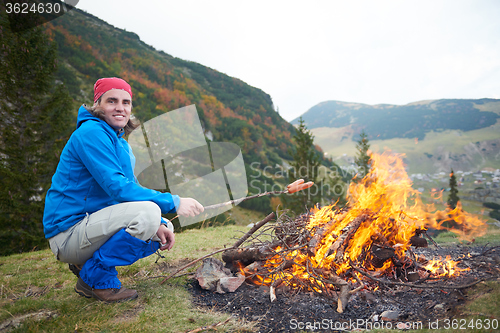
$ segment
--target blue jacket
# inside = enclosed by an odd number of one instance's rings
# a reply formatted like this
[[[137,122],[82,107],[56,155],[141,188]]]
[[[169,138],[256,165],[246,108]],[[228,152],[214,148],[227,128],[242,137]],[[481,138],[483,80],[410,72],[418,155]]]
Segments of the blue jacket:
[[[160,207],[163,214],[175,212],[180,200],[178,196],[160,192],[145,188],[139,185],[134,174],[135,158],[129,145],[122,137],[123,133],[118,133],[104,121],[93,116],[85,107],[81,106],[78,113],[77,128],[68,141],[61,155],[57,169],[52,179],[52,184],[46,196],[43,223],[46,238],[50,238],[70,228],[86,216],[108,206],[124,202],[137,201],[153,201]]]

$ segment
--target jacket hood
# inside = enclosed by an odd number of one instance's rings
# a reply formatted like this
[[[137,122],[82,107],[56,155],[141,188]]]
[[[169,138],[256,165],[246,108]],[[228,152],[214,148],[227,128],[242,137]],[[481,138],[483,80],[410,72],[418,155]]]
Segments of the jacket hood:
[[[77,128],[79,128],[85,121],[90,120],[99,121],[99,119],[97,118],[89,112],[85,104],[79,108],[77,119]]]

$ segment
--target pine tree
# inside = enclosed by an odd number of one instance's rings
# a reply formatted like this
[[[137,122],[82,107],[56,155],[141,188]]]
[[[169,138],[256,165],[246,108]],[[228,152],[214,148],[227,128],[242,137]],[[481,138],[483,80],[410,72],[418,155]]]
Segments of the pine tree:
[[[452,210],[455,209],[459,200],[458,194],[457,183],[456,178],[454,174],[453,169],[451,169],[449,184],[450,186],[450,193],[447,202],[448,207]]]
[[[288,152],[293,158],[291,164],[291,168],[289,174],[289,181],[292,182],[298,179],[304,179],[305,182],[311,181],[315,183],[313,187],[284,197],[285,206],[295,213],[299,214],[304,212],[315,204],[321,202],[321,184],[318,184],[318,170],[320,163],[320,158],[314,147],[314,136],[307,128],[303,119],[299,117],[299,125],[293,138],[295,142],[295,149]]]
[[[358,167],[358,171],[356,179],[359,180],[361,179],[369,173],[371,166],[371,158],[368,153],[370,146],[367,134],[363,130],[360,134],[360,139],[357,141],[356,146],[357,154],[356,152],[355,162]]]
[[[46,247],[47,243],[44,237],[42,223],[45,193],[49,186],[58,161],[58,156],[70,132],[74,127],[73,104],[63,85],[55,83],[54,74],[56,67],[56,47],[42,31],[40,27],[25,29],[18,29],[14,33],[10,28],[10,23],[24,24],[18,21],[9,22],[4,13],[0,13],[0,38],[1,42],[0,61],[0,179],[2,185],[0,189],[0,255],[4,255]],[[17,20],[30,20],[29,16],[18,16]]]

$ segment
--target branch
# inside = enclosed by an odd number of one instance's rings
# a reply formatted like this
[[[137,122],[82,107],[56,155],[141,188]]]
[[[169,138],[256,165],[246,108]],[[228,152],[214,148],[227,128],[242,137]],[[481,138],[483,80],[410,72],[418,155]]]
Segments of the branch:
[[[201,260],[202,260],[220,252],[222,252],[228,250],[233,249],[233,247],[228,248],[220,249],[204,256],[197,259],[183,266],[176,271],[165,278],[160,284],[161,285],[167,281],[169,279],[181,271],[193,265]]]
[[[384,284],[400,286],[404,286],[412,288],[429,289],[463,289],[471,287],[485,280],[484,279],[480,279],[472,283],[465,285],[457,285],[453,286],[449,285],[437,285],[439,284],[431,285],[417,285],[412,283],[408,283],[394,282],[380,279],[376,278],[365,272],[356,266],[351,262],[351,267],[358,272],[363,275],[371,279],[376,282]]]
[[[261,221],[256,224],[244,235],[236,242],[233,244],[232,248],[237,248],[245,241],[256,231],[275,217],[275,213],[273,212],[267,216]]]

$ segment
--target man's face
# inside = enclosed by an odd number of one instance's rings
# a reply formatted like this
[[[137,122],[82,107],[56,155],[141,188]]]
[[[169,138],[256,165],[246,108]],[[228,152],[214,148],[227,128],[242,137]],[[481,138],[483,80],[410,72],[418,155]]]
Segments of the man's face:
[[[98,109],[102,110],[104,114],[104,119],[113,129],[118,130],[123,129],[127,124],[130,118],[132,106],[132,101],[131,97],[129,93],[123,90],[117,89],[113,89],[108,91],[102,95],[100,104],[98,107]]]

